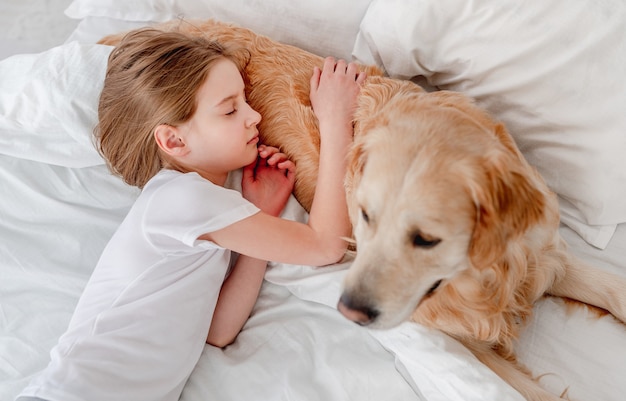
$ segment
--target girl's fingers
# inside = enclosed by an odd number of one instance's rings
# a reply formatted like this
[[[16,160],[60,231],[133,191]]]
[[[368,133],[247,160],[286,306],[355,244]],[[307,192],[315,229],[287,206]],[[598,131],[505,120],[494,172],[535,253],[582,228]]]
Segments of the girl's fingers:
[[[322,73],[323,75],[327,75],[333,72],[334,72],[336,65],[337,64],[335,59],[334,58],[329,56],[325,58]]]
[[[353,76],[356,78],[359,72],[359,68],[357,64],[352,62],[350,63],[349,63],[346,69],[346,71],[347,75],[352,76]]]
[[[259,145],[257,149],[258,151],[259,157],[264,158],[268,156],[270,154],[266,145]]]
[[[321,71],[319,67],[315,66],[313,70],[313,73],[310,80],[310,92],[316,91],[319,86],[320,79],[321,75]]]
[[[287,170],[292,173],[295,173],[295,165],[292,161],[288,160],[284,160],[277,164],[278,169]]]
[[[347,72],[347,68],[348,66],[345,60],[341,59],[337,61],[335,65],[335,70],[336,72],[345,73]]]
[[[255,170],[256,167],[258,162],[257,158],[255,161],[246,166],[244,166],[242,174],[243,174],[242,179],[242,181],[252,181],[254,180]]]
[[[295,164],[289,160],[285,160],[277,164],[277,168],[287,177],[292,186],[295,181],[295,170],[296,172]]]
[[[347,75],[355,77],[355,81],[360,85],[364,82],[367,76],[366,72],[363,72],[359,71],[359,67],[358,64],[352,62],[348,65],[347,70]]]
[[[260,145],[258,148],[259,156],[263,158],[267,158],[279,152],[278,148],[266,145]]]
[[[288,157],[283,153],[273,153],[266,161],[267,165],[273,166],[280,162],[287,160],[288,160]]]
[[[363,84],[363,83],[367,77],[367,76],[366,72],[359,72],[356,77],[356,81],[359,85]]]

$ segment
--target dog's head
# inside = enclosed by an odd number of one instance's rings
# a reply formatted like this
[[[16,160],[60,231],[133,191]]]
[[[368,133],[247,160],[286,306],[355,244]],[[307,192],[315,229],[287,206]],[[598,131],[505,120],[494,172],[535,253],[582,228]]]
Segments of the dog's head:
[[[368,119],[364,119],[356,136],[348,178],[350,209],[357,249],[357,255],[347,274],[338,308],[348,318],[362,324],[378,328],[392,327],[407,319],[425,298],[437,295],[438,289],[454,282],[461,272],[493,266],[506,250],[507,243],[518,238],[542,217],[545,196],[538,188],[532,171],[521,157],[503,126],[494,122],[464,96],[447,93],[395,96]]]

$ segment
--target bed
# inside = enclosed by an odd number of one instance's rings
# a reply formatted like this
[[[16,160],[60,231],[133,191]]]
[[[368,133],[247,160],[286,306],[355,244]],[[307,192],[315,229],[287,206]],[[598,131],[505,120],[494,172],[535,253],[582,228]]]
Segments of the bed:
[[[14,24],[26,34],[36,36],[22,47],[3,37],[4,59],[0,61],[0,351],[0,400],[13,400],[35,374],[47,365],[49,352],[67,326],[76,302],[103,248],[139,192],[110,174],[94,147],[91,135],[97,119],[96,107],[110,47],[94,44],[103,35],[177,18],[185,24],[192,18],[214,18],[244,26],[274,39],[314,52],[380,66],[391,77],[414,80],[430,90],[446,89],[464,92],[507,124],[521,150],[559,196],[562,218],[561,232],[573,252],[594,267],[626,276],[626,80],[626,3],[620,0],[587,1],[549,0],[521,5],[512,0],[320,0],[221,1],[217,0],[70,0],[45,3],[61,5],[48,24]],[[474,358],[470,352],[446,335],[407,322],[389,331],[368,330],[344,319],[335,308],[348,262],[322,268],[274,263],[268,270],[258,302],[237,340],[223,350],[207,345],[182,394],[180,400],[345,400],[494,401],[523,400],[519,394]],[[609,316],[584,308],[572,308],[560,299],[546,297],[537,304],[533,317],[518,342],[519,357],[550,391],[581,401],[622,401],[626,392],[626,326]],[[24,2],[22,8],[8,8],[2,21],[25,21],[40,14],[41,4]],[[292,197],[283,217],[304,221],[306,214]]]

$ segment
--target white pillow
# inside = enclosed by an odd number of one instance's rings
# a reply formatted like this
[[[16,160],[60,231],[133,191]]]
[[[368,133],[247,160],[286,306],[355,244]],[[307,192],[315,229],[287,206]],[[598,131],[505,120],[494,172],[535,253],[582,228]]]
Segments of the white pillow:
[[[71,43],[37,54],[28,54],[12,56],[0,62],[0,153],[23,159],[70,167],[84,167],[105,164],[94,145],[93,130],[97,122],[97,106],[105,75],[108,57],[112,47],[97,45],[80,45],[76,43]]]
[[[514,0],[374,0],[363,20],[353,55],[362,62],[379,64],[392,76],[402,78],[425,77],[429,84],[440,88],[464,92],[505,123],[529,162],[537,167],[551,188],[559,194],[563,220],[591,244],[601,248],[606,246],[618,224],[626,220],[626,2],[619,0],[588,1],[584,0],[548,0],[525,2]]]
[[[361,20],[371,0],[320,0],[316,1],[302,0],[273,0],[252,2],[248,0],[153,0],[139,1],[117,0],[74,0],[65,12],[68,17],[79,19],[89,17],[105,17],[129,21],[162,22],[178,17],[186,19],[199,19],[214,18],[225,22],[234,23],[253,30],[257,33],[269,36],[275,40],[300,47],[321,56],[333,56],[347,59],[351,57],[351,53]]]

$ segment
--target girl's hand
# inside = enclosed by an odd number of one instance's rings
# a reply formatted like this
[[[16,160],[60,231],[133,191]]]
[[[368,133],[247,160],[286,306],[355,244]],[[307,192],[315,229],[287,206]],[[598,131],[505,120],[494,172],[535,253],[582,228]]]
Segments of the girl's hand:
[[[343,60],[336,61],[331,57],[326,57],[322,71],[316,66],[311,78],[310,99],[315,114],[319,120],[321,134],[325,133],[321,126],[328,125],[337,127],[349,127],[351,132],[353,115],[356,108],[356,104],[360,86],[366,78],[366,74],[359,71],[358,65],[354,63],[347,63]]]
[[[264,145],[259,145],[258,149],[259,155],[256,161],[243,168],[242,187],[242,193],[245,198],[257,206],[264,212],[273,216],[279,216],[283,209],[293,189],[295,178],[295,166],[293,162],[287,159],[286,154],[280,153],[277,148]]]

